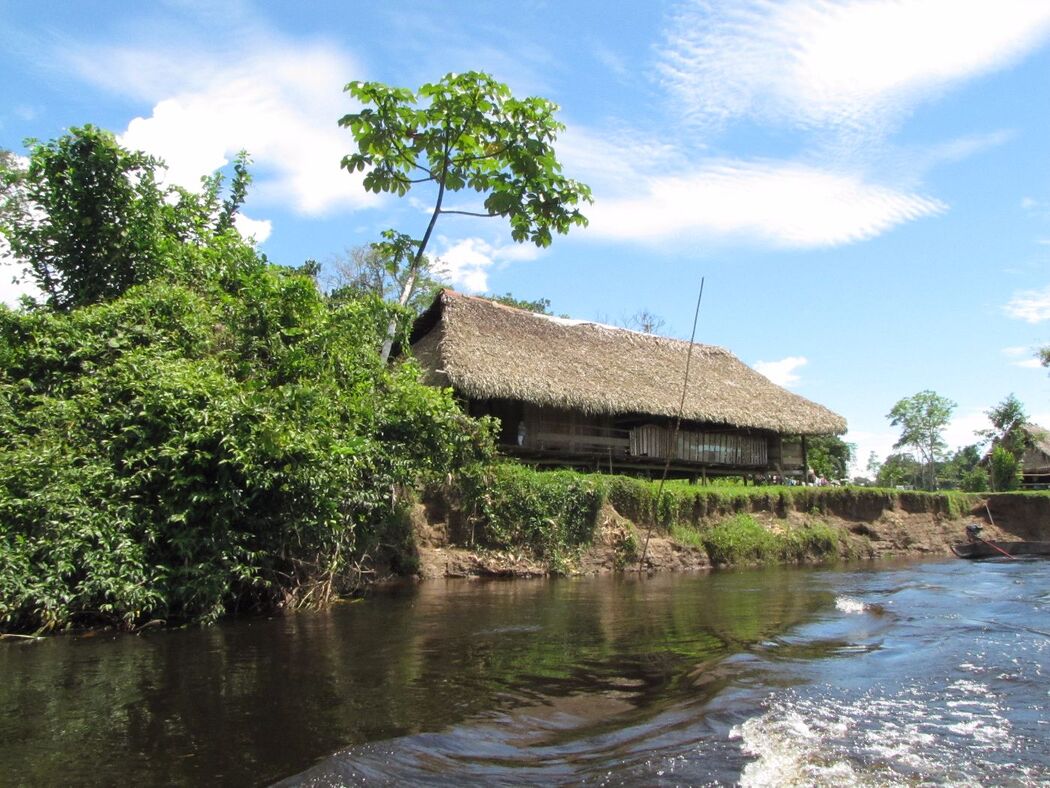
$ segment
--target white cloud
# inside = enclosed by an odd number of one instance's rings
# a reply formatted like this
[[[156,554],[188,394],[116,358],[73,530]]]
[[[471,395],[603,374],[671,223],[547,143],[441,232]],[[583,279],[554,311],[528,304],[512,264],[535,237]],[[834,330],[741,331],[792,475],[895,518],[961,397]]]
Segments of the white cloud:
[[[1005,305],[1004,310],[1010,317],[1028,322],[1032,324],[1050,320],[1050,285],[1040,290],[1032,290],[1019,292]]]
[[[866,182],[860,177],[787,162],[710,161],[687,175],[652,177],[640,187],[640,196],[601,199],[586,212],[591,220],[590,231],[604,237],[655,240],[682,234],[715,237],[740,237],[782,247],[805,248],[836,246],[874,237],[901,223],[944,212],[947,206],[935,199]]]
[[[975,408],[963,413],[954,415],[944,430],[943,437],[950,451],[954,451],[965,446],[981,442],[981,438],[976,435],[977,430],[985,430],[991,426],[986,412],[991,406]]]
[[[5,259],[7,251],[4,247],[4,239],[0,238],[0,302],[12,308],[17,307],[22,296],[27,295],[35,299],[41,298],[42,293],[26,275],[24,269]],[[13,280],[17,278],[21,281],[16,284]]]
[[[123,144],[163,157],[169,166],[169,181],[191,188],[199,186],[199,178],[226,164],[241,148],[253,158],[254,195],[287,204],[305,215],[319,215],[336,208],[372,205],[379,199],[362,188],[360,174],[350,175],[340,168],[341,157],[353,147],[350,134],[336,126],[336,120],[352,108],[342,89],[345,83],[361,71],[349,55],[329,45],[280,39],[256,33],[237,37],[232,51],[206,50],[180,42],[139,47],[78,49],[68,54],[66,59],[82,78],[119,93],[155,103],[151,116],[134,118],[121,138]]]
[[[759,361],[753,365],[754,369],[779,386],[790,387],[798,383],[800,378],[796,371],[809,362],[805,357],[790,356],[780,360],[771,362]]]
[[[1014,346],[1001,349],[1002,353],[1010,359],[1010,365],[1025,368],[1039,369],[1043,366],[1041,360],[1038,356],[1038,348],[1026,346]]]
[[[921,99],[963,80],[1008,66],[1050,35],[1050,4],[1037,0],[996,0],[992,2],[960,2],[953,0],[827,0],[823,2],[754,0],[734,3],[695,1],[683,4],[668,27],[660,71],[664,83],[687,119],[703,124],[720,123],[739,116],[766,116],[807,127],[876,128],[892,123]]]
[[[1039,369],[1043,366],[1040,359],[1034,357],[1028,359],[1012,362],[1012,365],[1023,368]]]
[[[268,239],[272,232],[272,222],[269,220],[255,220],[241,213],[237,213],[234,218],[234,226],[243,238],[253,240],[257,244],[262,244]]]
[[[851,429],[843,437],[844,441],[855,444],[856,449],[851,468],[851,475],[868,476],[867,465],[871,452],[875,453],[877,460],[881,463],[894,451],[893,446],[899,436],[891,430],[870,431]]]
[[[447,237],[439,237],[438,241],[443,250],[436,253],[440,278],[452,285],[471,293],[480,293],[488,290],[488,272],[493,266],[509,262],[535,259],[539,254],[539,249],[533,245],[523,244],[495,245],[475,236],[452,242]]]

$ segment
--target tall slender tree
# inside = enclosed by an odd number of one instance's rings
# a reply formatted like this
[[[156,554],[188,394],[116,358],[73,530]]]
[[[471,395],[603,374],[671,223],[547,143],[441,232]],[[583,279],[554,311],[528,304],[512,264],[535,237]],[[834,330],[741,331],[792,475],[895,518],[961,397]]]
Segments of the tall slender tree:
[[[376,249],[386,258],[408,269],[399,301],[404,306],[410,299],[438,218],[445,214],[508,218],[514,241],[531,241],[542,247],[550,245],[553,232],[567,233],[572,226],[588,223],[578,206],[591,201],[590,188],[564,176],[552,144],[564,126],[554,118],[558,106],[543,98],[514,99],[508,87],[483,72],[450,74],[415,91],[374,82],[351,81],[345,88],[364,108],[346,115],[338,122],[352,133],[358,149],[342,158],[342,166],[350,172],[365,171],[364,188],[376,193],[387,192],[403,196],[415,187],[430,185],[434,195],[429,219],[421,240],[393,229],[385,231]],[[485,195],[482,211],[445,207],[446,194],[466,189]],[[381,353],[385,361],[389,355],[397,323],[393,320]]]
[[[893,447],[898,449],[910,446],[916,449],[926,469],[926,486],[930,489],[936,489],[936,463],[946,447],[942,434],[949,421],[956,403],[929,390],[924,390],[910,397],[904,398],[897,402],[887,416],[892,426],[901,427],[901,436]]]

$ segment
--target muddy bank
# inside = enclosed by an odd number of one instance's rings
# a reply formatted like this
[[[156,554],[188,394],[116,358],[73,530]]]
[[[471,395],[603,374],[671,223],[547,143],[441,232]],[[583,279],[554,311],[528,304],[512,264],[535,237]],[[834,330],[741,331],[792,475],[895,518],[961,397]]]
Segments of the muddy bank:
[[[966,524],[980,521],[987,539],[1050,540],[1050,495],[1004,494],[968,499],[963,507],[945,496],[860,490],[850,494],[837,491],[824,497],[816,490],[803,511],[778,495],[756,496],[706,508],[699,516],[690,518],[690,525],[697,530],[708,528],[744,510],[772,532],[789,530],[818,520],[838,533],[840,557],[850,559],[951,555],[950,544],[963,541]],[[635,512],[636,522],[606,502],[599,512],[592,541],[575,552],[570,559],[553,566],[524,547],[516,549],[489,549],[477,540],[472,529],[463,527],[466,519],[446,501],[432,499],[425,504],[417,504],[412,514],[418,575],[422,580],[446,577],[532,577],[550,574],[596,574],[636,568],[644,549],[647,571],[686,571],[712,568],[707,553],[700,547],[676,541],[665,528],[653,527]]]

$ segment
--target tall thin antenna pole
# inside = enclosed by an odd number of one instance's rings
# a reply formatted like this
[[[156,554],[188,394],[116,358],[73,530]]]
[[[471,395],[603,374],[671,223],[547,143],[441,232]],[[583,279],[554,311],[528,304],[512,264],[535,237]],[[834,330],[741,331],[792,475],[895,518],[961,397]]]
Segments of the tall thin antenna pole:
[[[680,428],[684,406],[687,394],[691,361],[703,292],[705,280],[702,276],[694,317],[690,342],[687,354],[684,377],[680,402],[667,452],[667,455],[656,498],[656,509],[654,516],[647,529],[643,550],[636,571],[641,572],[645,561],[652,531],[655,521],[659,516],[663,490],[668,474],[678,433]]]

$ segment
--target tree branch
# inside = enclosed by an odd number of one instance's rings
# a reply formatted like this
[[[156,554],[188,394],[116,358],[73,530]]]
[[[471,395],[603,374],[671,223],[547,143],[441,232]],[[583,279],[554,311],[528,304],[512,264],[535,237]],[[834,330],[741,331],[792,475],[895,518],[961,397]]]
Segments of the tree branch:
[[[500,214],[490,213],[483,213],[459,210],[442,209],[437,212],[444,214],[452,214],[470,216],[482,218],[494,218],[500,216]]]

